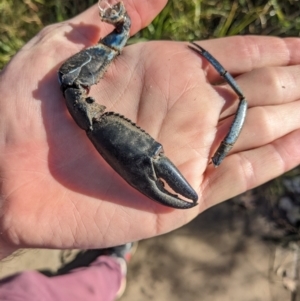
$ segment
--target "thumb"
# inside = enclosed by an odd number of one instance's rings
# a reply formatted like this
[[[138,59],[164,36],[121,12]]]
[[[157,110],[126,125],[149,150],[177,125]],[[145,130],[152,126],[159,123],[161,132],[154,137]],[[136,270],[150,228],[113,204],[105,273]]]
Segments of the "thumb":
[[[124,4],[129,15],[132,23],[131,28],[131,36],[143,28],[150,24],[152,20],[156,17],[166,4],[168,0],[149,0],[145,1],[135,0],[123,0]],[[101,27],[101,36],[105,36],[111,29],[107,24],[101,23],[99,15],[99,11],[96,3],[91,7],[82,13],[70,20],[73,24],[88,23],[97,26]],[[108,0],[101,0],[104,1],[110,1]]]

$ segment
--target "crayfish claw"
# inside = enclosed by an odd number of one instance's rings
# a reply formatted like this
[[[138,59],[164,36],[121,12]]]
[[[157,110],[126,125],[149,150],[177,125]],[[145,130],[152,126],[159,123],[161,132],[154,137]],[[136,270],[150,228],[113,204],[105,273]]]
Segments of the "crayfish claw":
[[[188,209],[193,207],[197,205],[197,202],[189,202],[184,200],[180,198],[176,195],[171,193],[164,188],[164,183],[160,180],[156,180],[158,181],[149,181],[152,182],[152,183],[143,189],[142,193],[146,195],[148,197],[163,205],[177,209]]]
[[[130,34],[131,20],[122,1],[118,0],[99,0],[99,7],[101,20],[116,27],[111,33],[101,39],[98,44],[85,49],[69,58],[60,68],[58,72],[58,78],[61,89],[66,100],[67,107],[71,115],[79,127],[86,131],[87,135],[105,161],[130,185],[151,199],[167,206],[180,209],[192,208],[197,205],[198,196],[176,167],[163,153],[163,146],[130,120],[121,115],[111,112],[105,112],[105,106],[98,104],[93,98],[88,95],[91,86],[97,84],[115,58],[119,55],[126,44]],[[168,191],[164,184],[168,185],[172,191]]]
[[[179,171],[175,165],[161,152],[158,157],[153,162],[154,167],[157,177],[162,179],[177,193],[185,197],[186,198],[192,200],[196,205],[198,198],[198,196],[194,189],[191,186]]]
[[[197,203],[198,198],[196,193],[176,167],[163,153],[162,145],[156,141],[148,134],[123,116],[110,112],[105,112],[99,120],[94,120],[93,126],[93,130],[87,132],[88,136],[98,151],[110,166],[129,184],[142,193],[153,200],[170,207],[184,209],[194,207]],[[165,181],[174,192],[174,193],[168,191],[164,186]],[[176,195],[177,193],[187,200],[185,200]]]

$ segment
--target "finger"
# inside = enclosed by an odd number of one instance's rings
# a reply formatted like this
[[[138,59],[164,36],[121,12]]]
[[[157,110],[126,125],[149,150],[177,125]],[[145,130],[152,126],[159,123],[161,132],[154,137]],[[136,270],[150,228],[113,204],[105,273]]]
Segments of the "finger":
[[[56,53],[54,57],[57,57],[57,49],[61,50],[59,53],[62,61],[71,55],[87,47],[97,43],[101,37],[105,36],[112,30],[112,26],[101,21],[97,4],[96,4],[74,18],[64,22],[46,27],[37,35],[23,47],[23,51],[30,49],[34,46],[44,46],[44,44],[51,40],[51,45]],[[130,16],[132,24],[131,27],[131,34],[134,34],[142,28],[148,25],[164,6],[166,4],[166,0],[150,0],[146,1],[130,0],[123,1]],[[66,44],[66,39],[72,42],[71,44]],[[53,47],[54,44],[57,48]]]
[[[149,0],[145,1],[135,0],[123,0],[127,11],[130,17],[132,22],[131,29],[131,36],[137,32],[151,23],[151,22],[163,8],[166,4],[168,0]],[[111,26],[104,23],[101,23],[99,15],[99,10],[96,4],[82,13],[69,21],[75,24],[79,24],[84,23],[93,24],[97,26],[101,26],[101,36],[105,36],[111,29]]]
[[[254,107],[249,110],[247,116],[243,129],[231,153],[235,153],[252,149],[268,144],[300,128],[300,120],[299,116],[300,104],[300,100],[295,102],[273,106]],[[219,135],[221,136],[220,131],[225,136],[233,118],[229,118],[224,121],[219,129],[218,135],[218,139],[222,139]]]
[[[300,54],[298,50],[300,46],[300,39],[296,38],[288,38],[284,39],[275,37],[245,36],[236,36],[234,37],[230,37],[212,40],[200,41],[201,45],[213,55],[223,66],[228,71],[233,75],[235,75],[251,71],[251,70],[267,66],[284,66],[298,64],[300,63]],[[208,63],[206,63],[208,76],[209,81],[213,83],[220,80],[220,76],[212,66]]]
[[[297,166],[300,162],[300,150],[299,146],[300,140],[300,130],[297,130],[264,146],[251,150],[228,156],[221,165],[217,169],[211,166],[207,169],[203,183],[203,187],[202,195],[203,203],[200,202],[200,210],[202,211],[225,200],[235,196],[264,183],[272,179]]]
[[[295,101],[300,99],[300,68],[299,64],[294,66],[280,67],[269,67],[257,69],[239,76],[236,80],[248,102],[249,108],[256,106],[276,105]],[[220,118],[223,119],[235,113],[238,102],[238,96],[235,94],[230,86],[228,84],[216,87],[216,89],[226,100],[226,103],[224,107]]]
[[[258,69],[254,70],[239,77],[238,84],[243,87],[244,94],[247,95],[248,101],[250,107],[261,105],[273,105],[290,102],[300,99],[300,92],[299,88],[300,82],[300,65],[293,65],[295,66],[281,67],[273,67]]]

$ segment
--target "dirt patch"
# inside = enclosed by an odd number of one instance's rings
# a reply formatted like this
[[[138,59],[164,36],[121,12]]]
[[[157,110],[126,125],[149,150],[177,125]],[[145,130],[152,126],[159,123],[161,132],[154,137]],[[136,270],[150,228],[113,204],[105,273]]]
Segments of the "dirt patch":
[[[261,239],[261,234],[266,232],[267,224],[262,223],[258,217],[242,210],[235,209],[232,203],[228,202],[208,210],[186,226],[169,234],[140,242],[137,252],[129,266],[127,289],[121,301],[154,300],[158,301],[173,300],[215,300],[229,301],[241,300],[245,301],[264,300],[290,300],[291,293],[283,287],[282,278],[275,276],[274,259],[276,247],[272,242]],[[61,265],[60,257],[62,253],[58,250],[28,250],[0,264],[0,278],[25,269],[48,269],[55,272]]]

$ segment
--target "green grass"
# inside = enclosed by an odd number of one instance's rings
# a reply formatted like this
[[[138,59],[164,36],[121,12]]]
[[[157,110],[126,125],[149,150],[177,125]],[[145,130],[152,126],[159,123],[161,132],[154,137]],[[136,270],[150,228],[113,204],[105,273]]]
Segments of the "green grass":
[[[300,1],[292,0],[272,0],[268,1],[262,0],[192,0],[170,0],[161,14],[145,29],[136,35],[132,41],[160,39],[185,40],[193,40],[241,34],[250,34],[286,36],[298,36],[300,31]],[[0,70],[16,51],[42,28],[49,24],[65,20],[79,13],[84,10],[95,2],[90,0],[0,0]]]

